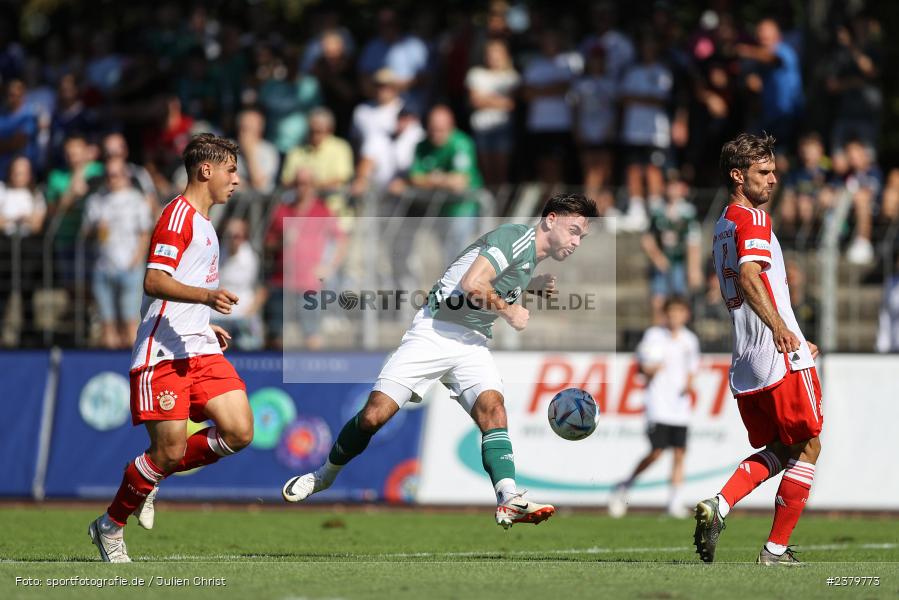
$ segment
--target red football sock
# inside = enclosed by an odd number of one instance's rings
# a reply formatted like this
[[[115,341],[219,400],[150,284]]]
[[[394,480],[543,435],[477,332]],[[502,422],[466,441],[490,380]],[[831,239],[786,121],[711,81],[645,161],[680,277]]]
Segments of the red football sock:
[[[216,427],[212,426],[197,432],[188,438],[184,456],[172,472],[181,472],[216,462],[220,458],[234,453],[220,437]]]
[[[779,460],[775,454],[769,450],[764,450],[745,459],[726,483],[720,493],[730,508],[769,478],[778,473],[782,468]]]
[[[815,469],[814,464],[791,459],[783,476],[775,498],[775,514],[772,528],[768,541],[783,546],[787,546],[792,532],[795,527],[806,504],[814,477]]]
[[[110,519],[119,525],[124,526],[128,518],[153,488],[165,476],[145,452],[137,457],[126,466],[122,482],[116,495],[107,510]]]

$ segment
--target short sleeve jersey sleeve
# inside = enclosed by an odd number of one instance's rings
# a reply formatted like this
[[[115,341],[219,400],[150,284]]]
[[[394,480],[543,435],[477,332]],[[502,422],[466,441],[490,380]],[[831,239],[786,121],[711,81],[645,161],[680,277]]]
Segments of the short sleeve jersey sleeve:
[[[770,266],[772,261],[771,256],[771,237],[772,233],[771,220],[767,213],[759,209],[742,207],[735,207],[733,214],[736,223],[735,234],[735,243],[740,266],[745,262],[754,261],[760,264],[766,271]]]
[[[158,221],[151,236],[147,268],[158,269],[173,275],[192,239],[192,222],[194,209],[185,202],[179,202],[175,200],[163,212]]]
[[[486,234],[484,238],[485,242],[479,254],[488,260],[496,271],[497,276],[506,270],[513,261],[519,245],[530,243],[532,238],[528,234],[532,229],[523,225],[504,225]]]

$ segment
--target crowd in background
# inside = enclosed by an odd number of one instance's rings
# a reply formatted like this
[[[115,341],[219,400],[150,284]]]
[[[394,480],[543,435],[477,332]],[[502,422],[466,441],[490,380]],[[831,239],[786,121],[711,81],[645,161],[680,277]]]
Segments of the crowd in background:
[[[247,348],[278,347],[284,286],[312,286],[340,267],[347,227],[366,193],[400,194],[410,189],[440,191],[450,198],[440,216],[475,216],[480,209],[471,192],[528,182],[579,187],[596,199],[604,216],[617,216],[618,230],[639,233],[649,262],[653,312],[672,294],[696,296],[698,312],[720,306],[701,241],[702,206],[694,202],[696,190],[719,187],[718,156],[722,143],[742,131],[767,132],[777,137],[780,196],[771,209],[782,244],[802,249],[813,247],[823,220],[844,197],[852,203],[844,227],[845,259],[860,266],[875,261],[875,246],[899,213],[899,170],[878,161],[878,138],[883,112],[883,30],[861,4],[835,4],[815,28],[781,2],[751,20],[742,19],[739,3],[718,0],[688,10],[666,1],[642,1],[624,9],[611,2],[550,6],[539,3],[412,5],[410,9],[326,2],[284,19],[289,4],[248,2],[131,4],[102,13],[65,5],[43,18],[12,3],[0,23],[0,181],[0,276],[11,274],[12,236],[17,236],[22,320],[34,323],[32,296],[47,278],[45,253],[52,248],[52,285],[75,295],[78,278],[87,279],[100,327],[98,343],[108,348],[129,347],[138,313],[144,252],[154,218],[185,183],[179,155],[192,134],[210,130],[237,139],[243,202],[267,203],[262,246],[249,243],[252,224],[240,216],[223,220],[222,284],[249,299],[231,318]],[[282,219],[294,216],[334,217],[335,227],[306,234],[314,240],[302,251],[285,247]],[[320,348],[319,323],[302,323],[307,348]],[[72,258],[81,239],[87,240],[87,267]],[[278,266],[296,262],[311,268],[287,277]],[[18,344],[39,344],[24,328]],[[8,292],[1,292],[0,315],[5,314]]]

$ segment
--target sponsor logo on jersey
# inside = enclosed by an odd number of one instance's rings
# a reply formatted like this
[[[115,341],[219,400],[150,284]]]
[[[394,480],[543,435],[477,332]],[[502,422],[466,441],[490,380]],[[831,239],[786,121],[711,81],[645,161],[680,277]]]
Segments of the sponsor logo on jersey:
[[[771,247],[769,242],[759,239],[751,239],[744,242],[744,248],[747,250],[757,249],[761,250],[770,251]]]
[[[167,411],[174,408],[177,395],[170,391],[166,390],[161,392],[157,395],[156,399],[161,410]]]
[[[166,244],[161,243],[157,243],[155,248],[153,254],[157,256],[161,256],[173,259],[176,259],[178,255],[178,249],[174,246]]]

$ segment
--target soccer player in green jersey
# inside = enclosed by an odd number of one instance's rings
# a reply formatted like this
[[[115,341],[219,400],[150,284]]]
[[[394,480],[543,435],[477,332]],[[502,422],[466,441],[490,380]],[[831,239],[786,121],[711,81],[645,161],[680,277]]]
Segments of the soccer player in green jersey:
[[[550,274],[533,277],[537,264],[548,257],[562,262],[576,250],[589,229],[590,219],[598,216],[595,203],[581,194],[555,195],[547,201],[537,225],[504,224],[474,241],[459,254],[431,289],[428,304],[419,311],[396,352],[386,362],[363,409],[344,425],[325,464],[314,472],[290,478],[281,490],[285,500],[296,503],[330,486],[342,468],[365,449],[373,435],[409,401],[419,401],[436,381],[443,383],[482,431],[482,463],[493,484],[497,500],[496,523],[507,529],[514,523],[540,523],[556,511],[552,506],[524,499],[516,489],[514,457],[507,427],[502,380],[487,346],[494,322],[501,317],[519,332],[527,326],[530,311],[516,302],[524,291],[554,293],[556,279]]]

